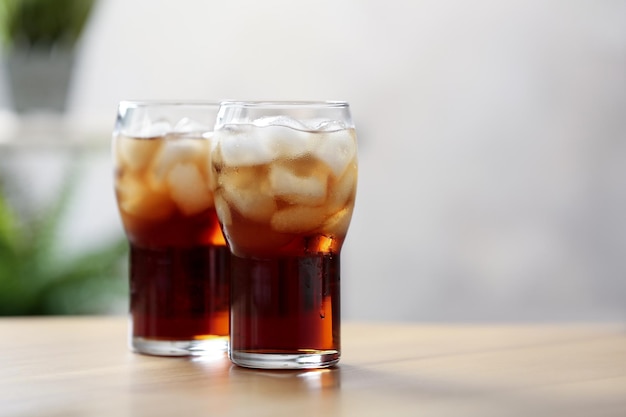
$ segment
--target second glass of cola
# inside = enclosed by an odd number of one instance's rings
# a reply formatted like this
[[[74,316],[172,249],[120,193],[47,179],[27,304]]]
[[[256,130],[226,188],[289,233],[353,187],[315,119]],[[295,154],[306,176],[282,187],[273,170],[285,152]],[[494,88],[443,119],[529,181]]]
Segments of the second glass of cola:
[[[340,329],[340,253],[353,212],[357,180],[357,145],[355,131],[348,104],[344,102],[225,102],[220,105],[214,136],[211,159],[216,211],[232,254],[230,343],[229,356],[235,364],[246,367],[283,369],[329,367],[339,362],[341,352]]]

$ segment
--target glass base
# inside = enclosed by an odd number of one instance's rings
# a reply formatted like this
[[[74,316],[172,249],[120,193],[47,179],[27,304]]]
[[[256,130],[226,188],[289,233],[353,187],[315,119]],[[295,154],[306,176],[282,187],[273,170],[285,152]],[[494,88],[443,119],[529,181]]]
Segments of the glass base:
[[[201,356],[218,352],[223,352],[227,350],[228,344],[228,337],[219,337],[202,340],[161,340],[149,339],[141,337],[133,337],[131,343],[132,350],[138,353],[160,356]]]
[[[242,367],[262,369],[309,369],[326,368],[336,365],[339,361],[340,357],[340,353],[335,350],[314,351],[308,350],[295,353],[264,353],[234,350],[229,352],[229,358],[235,364]]]

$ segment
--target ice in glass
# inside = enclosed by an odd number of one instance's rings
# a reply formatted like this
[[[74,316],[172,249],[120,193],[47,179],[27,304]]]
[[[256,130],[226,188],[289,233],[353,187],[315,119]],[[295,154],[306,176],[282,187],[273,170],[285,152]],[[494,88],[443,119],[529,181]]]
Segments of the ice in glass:
[[[119,210],[130,245],[130,308],[132,328],[132,347],[138,352],[160,355],[193,355],[225,348],[228,340],[230,255],[216,217],[212,187],[213,181],[209,163],[212,131],[217,109],[215,104],[186,104],[132,103],[124,102],[120,106],[113,142],[115,188]]]
[[[215,185],[215,207],[232,254],[231,303],[231,338],[229,354],[233,362],[242,366],[264,368],[313,368],[331,366],[340,359],[340,252],[348,229],[354,206],[357,180],[357,148],[355,131],[347,103],[308,103],[223,103],[218,116],[212,153],[212,166]]]

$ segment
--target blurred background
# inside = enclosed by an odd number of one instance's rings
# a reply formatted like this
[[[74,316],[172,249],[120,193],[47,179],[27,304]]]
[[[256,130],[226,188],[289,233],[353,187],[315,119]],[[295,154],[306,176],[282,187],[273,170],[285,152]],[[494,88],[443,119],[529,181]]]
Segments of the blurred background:
[[[626,0],[500,1],[314,0],[291,1],[117,0],[3,0],[0,9],[3,40],[0,70],[0,314],[123,314],[126,310],[126,245],[114,201],[110,159],[110,137],[118,101],[125,99],[337,99],[350,101],[359,136],[360,175],[356,209],[342,256],[342,306],[345,319],[415,321],[489,321],[626,320]],[[30,8],[16,20],[15,4],[28,2]],[[20,22],[35,25],[19,33]]]

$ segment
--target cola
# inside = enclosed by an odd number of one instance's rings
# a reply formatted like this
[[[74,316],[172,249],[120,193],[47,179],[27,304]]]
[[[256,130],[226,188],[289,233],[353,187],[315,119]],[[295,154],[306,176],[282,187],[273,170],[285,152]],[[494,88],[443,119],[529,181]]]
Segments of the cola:
[[[232,361],[241,366],[276,368],[281,367],[310,367],[331,366],[340,359],[340,251],[345,239],[355,203],[357,176],[356,135],[353,128],[334,124],[332,129],[309,129],[286,122],[283,117],[277,123],[224,124],[215,132],[215,146],[212,153],[212,167],[215,180],[215,206],[225,236],[233,255],[231,274],[231,338],[229,351]]]
[[[211,173],[209,168],[210,138],[207,134],[171,134],[153,137],[135,137],[120,135],[114,138],[115,188],[120,213],[130,246],[130,306],[133,348],[139,352],[166,355],[190,354],[194,349],[200,353],[210,345],[226,347],[229,328],[230,254],[220,229],[214,206]]]
[[[233,257],[232,280],[232,324],[233,332],[231,349],[237,355],[242,353],[269,354],[315,353],[336,358],[340,351],[340,276],[339,255],[331,253],[321,253],[316,255],[288,256],[266,259]]]

